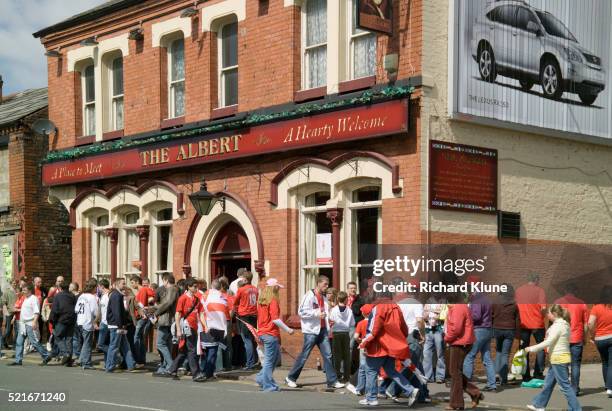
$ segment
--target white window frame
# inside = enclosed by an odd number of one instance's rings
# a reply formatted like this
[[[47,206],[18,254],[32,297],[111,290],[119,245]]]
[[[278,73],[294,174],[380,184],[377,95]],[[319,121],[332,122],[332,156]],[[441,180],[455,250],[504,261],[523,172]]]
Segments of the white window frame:
[[[300,300],[307,290],[306,277],[306,270],[326,268],[333,268],[333,264],[305,264],[304,259],[306,255],[306,242],[302,240],[305,238],[305,230],[306,224],[311,224],[306,220],[306,215],[312,215],[328,211],[326,205],[308,207],[304,205],[307,197],[320,192],[326,192],[331,194],[330,190],[319,187],[302,196],[298,200],[298,208],[300,213],[299,218],[299,290],[299,296]],[[312,252],[316,252],[316,250],[312,250]]]
[[[349,0],[347,3],[350,8],[348,9],[346,14],[347,18],[347,33],[346,38],[348,43],[346,48],[347,52],[346,60],[348,63],[348,79],[351,80],[368,77],[376,74],[376,63],[375,65],[375,72],[362,77],[355,77],[355,71],[354,58],[355,54],[354,49],[355,40],[361,37],[374,36],[376,47],[378,52],[377,36],[375,32],[368,31],[363,29],[357,29],[362,31],[361,32],[353,33],[353,19],[356,18],[355,12],[356,8],[355,0]]]
[[[132,261],[128,255],[129,249],[129,241],[128,243],[129,232],[135,231],[138,236],[136,229],[138,225],[138,222],[131,224],[126,223],[127,216],[134,213],[138,213],[140,219],[140,210],[136,209],[136,210],[129,209],[121,214],[121,222],[118,247],[121,249],[120,265],[119,263],[120,269],[118,276],[122,276],[127,279],[132,275],[140,275],[141,271],[135,269],[132,265]],[[140,250],[140,239],[139,236],[136,245],[138,250]],[[140,257],[140,251],[139,253],[139,259]]]
[[[183,83],[183,92],[185,95],[185,74],[186,70],[185,61],[185,41],[184,37],[179,37],[170,41],[167,48],[167,72],[168,94],[168,119],[183,117],[185,114],[185,107],[183,107],[183,113],[176,115],[176,104],[174,92],[174,88]],[[184,75],[182,79],[172,79],[172,72],[173,54],[172,50],[173,46],[178,41],[183,41],[183,57]]]
[[[355,211],[362,209],[375,208],[379,209],[377,224],[377,244],[379,247],[382,243],[382,200],[363,202],[353,202],[353,193],[361,189],[369,187],[378,187],[382,196],[382,186],[365,183],[363,185],[346,191],[347,206],[346,207],[347,212],[344,219],[345,225],[345,238],[347,267],[346,272],[346,277],[343,282],[345,284],[350,281],[355,281],[360,286],[359,278],[353,275],[359,268],[366,267],[373,267],[373,264],[361,264],[354,259],[356,255],[355,250],[356,244],[353,244],[353,238],[355,227],[357,220],[355,217]],[[376,252],[380,254],[380,246]],[[380,258],[379,254],[376,258]]]
[[[111,131],[122,130],[126,124],[122,124],[120,128],[117,119],[117,107],[120,100],[122,103],[122,112],[123,122],[125,122],[125,114],[124,95],[124,90],[125,86],[124,79],[124,69],[123,56],[119,55],[110,61],[109,70],[110,77],[108,82],[109,88],[108,94],[110,97],[110,127]],[[121,68],[123,80],[123,93],[114,95],[115,89],[115,69],[114,64],[117,59],[122,59]]]
[[[105,232],[105,230],[112,227],[110,220],[110,216],[107,211],[106,214],[102,213],[96,214],[91,217],[92,249],[92,272],[95,277],[99,279],[102,278],[109,278],[111,269],[111,246],[110,239]],[[107,260],[109,271],[107,272],[98,272],[99,258],[99,247],[100,243],[99,236],[103,236],[102,235],[106,237],[106,241],[108,241],[108,253]],[[105,215],[108,217],[108,224],[104,226],[97,226],[97,220]]]
[[[307,57],[307,52],[314,49],[325,47],[326,51],[329,39],[326,34],[326,42],[308,46],[306,45],[307,39],[307,2],[310,0],[304,0],[301,7],[301,60],[302,74],[301,78],[302,90],[307,90],[315,88],[324,87],[327,85],[327,72],[326,75],[326,80],[325,84],[313,87],[309,87],[310,80],[309,75],[309,62]],[[326,10],[326,18],[328,15],[328,10]],[[329,64],[328,60],[325,67]],[[329,56],[326,55],[329,61]]]
[[[218,72],[219,108],[233,106],[231,105],[226,105],[225,96],[225,87],[224,76],[227,72],[235,70],[237,73],[239,69],[239,64],[227,67],[223,67],[223,31],[225,27],[232,24],[236,24],[237,34],[238,37],[238,21],[229,21],[219,26],[217,38]],[[237,55],[236,60],[238,63],[238,52],[239,48],[237,46],[236,51]],[[238,96],[235,97],[238,101]],[[237,105],[237,102],[232,105]]]
[[[80,72],[81,73],[82,119],[82,125],[83,129],[82,132],[83,136],[87,136],[96,135],[96,118],[97,114],[96,99],[96,85],[95,87],[96,80],[94,61],[90,63],[86,64]],[[94,97],[92,101],[87,102],[87,79],[86,72],[90,67],[92,71],[93,83],[93,93]],[[87,112],[90,107],[93,107],[93,128],[92,130],[88,120]]]
[[[151,210],[152,220],[153,220],[150,247],[152,252],[150,253],[152,270],[151,272],[155,274],[159,285],[161,277],[165,272],[172,273],[173,271],[173,233],[172,229],[173,223],[173,219],[167,220],[158,220],[158,213],[168,208],[172,214],[173,210],[172,205],[168,205],[167,207],[162,207]],[[170,227],[169,240],[170,257],[168,261],[166,269],[161,269],[159,263],[161,256],[161,227]]]

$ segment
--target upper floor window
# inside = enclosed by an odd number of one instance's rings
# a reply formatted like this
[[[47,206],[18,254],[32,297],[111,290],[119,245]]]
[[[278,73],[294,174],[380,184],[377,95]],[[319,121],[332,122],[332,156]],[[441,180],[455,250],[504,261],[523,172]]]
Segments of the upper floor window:
[[[218,40],[219,56],[219,93],[220,99],[219,103],[220,107],[230,106],[238,103],[238,22],[233,22],[224,25],[220,28]]]
[[[377,42],[377,38],[376,34],[370,32],[357,27],[357,7],[353,6],[350,15],[350,32],[348,33],[349,45],[349,79],[355,79],[375,75],[376,68]]]
[[[111,66],[110,87],[111,105],[110,128],[112,130],[122,130],[124,127],[124,91],[123,68],[123,60],[122,55],[112,60]]]
[[[185,73],[184,50],[184,38],[173,40],[168,49],[168,98],[169,96],[168,106],[169,118],[182,117],[185,113]]]
[[[302,34],[303,85],[303,89],[308,89],[320,87],[326,85],[327,70],[327,0],[307,0],[305,4],[302,8]]]
[[[83,135],[88,136],[96,134],[96,106],[95,85],[94,64],[92,63],[84,68],[81,73],[83,114]]]

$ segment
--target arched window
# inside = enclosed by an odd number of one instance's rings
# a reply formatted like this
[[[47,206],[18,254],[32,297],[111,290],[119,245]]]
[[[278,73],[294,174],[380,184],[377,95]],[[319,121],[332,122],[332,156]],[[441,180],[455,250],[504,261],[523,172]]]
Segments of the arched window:
[[[346,281],[356,281],[361,290],[367,288],[367,280],[373,276],[373,261],[378,258],[379,246],[382,242],[382,219],[381,210],[382,204],[380,186],[366,186],[361,188],[353,190],[349,197],[347,223],[346,227],[350,230],[348,238],[349,258],[348,265],[350,276]]]
[[[136,229],[139,217],[139,213],[137,209],[133,210],[129,210],[122,215],[121,228],[121,235],[119,240],[121,245],[121,257],[120,272],[125,277],[135,274],[140,274],[140,269],[138,263],[140,260],[140,251],[139,236]]]
[[[123,68],[123,57],[120,55],[112,60],[110,68],[110,79],[109,90],[111,111],[110,114],[110,130],[122,130],[124,127],[124,91]]]
[[[300,233],[299,237],[300,241],[300,295],[315,286],[318,275],[327,275],[331,281],[332,274],[331,247],[331,237],[332,229],[330,220],[327,217],[327,211],[326,204],[330,197],[330,191],[318,191],[303,197],[300,207]]]
[[[106,229],[110,228],[108,211],[103,214],[98,214],[91,219],[92,237],[92,267],[93,275],[97,278],[106,278],[110,277],[110,238],[106,233]]]
[[[221,26],[219,32],[218,41],[219,94],[219,107],[224,107],[238,104],[238,23],[235,21]]]
[[[184,39],[181,37],[172,41],[168,48],[168,117],[171,118],[181,117],[185,115],[185,72],[184,49]]]
[[[173,269],[173,250],[172,227],[172,207],[157,210],[153,213],[153,226],[152,235],[150,236],[152,248],[152,272],[155,274],[157,283],[161,285],[161,276],[167,272],[172,273]]]
[[[93,61],[86,65],[81,71],[82,103],[83,130],[82,132],[83,136],[90,136],[96,134],[96,106],[95,83],[94,66]]]

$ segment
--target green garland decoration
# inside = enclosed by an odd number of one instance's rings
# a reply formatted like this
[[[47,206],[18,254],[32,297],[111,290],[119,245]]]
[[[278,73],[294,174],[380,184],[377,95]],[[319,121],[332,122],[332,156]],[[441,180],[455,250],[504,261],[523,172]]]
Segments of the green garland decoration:
[[[118,140],[93,144],[85,147],[77,147],[59,151],[50,151],[43,163],[49,163],[70,160],[82,157],[114,151],[181,138],[249,127],[265,123],[310,115],[345,107],[371,104],[377,102],[407,97],[413,92],[414,88],[410,86],[389,86],[379,91],[367,90],[357,97],[322,104],[312,103],[301,105],[292,110],[266,114],[249,114],[244,119],[225,123],[206,126],[184,131],[172,132],[161,134],[147,138],[131,140]]]

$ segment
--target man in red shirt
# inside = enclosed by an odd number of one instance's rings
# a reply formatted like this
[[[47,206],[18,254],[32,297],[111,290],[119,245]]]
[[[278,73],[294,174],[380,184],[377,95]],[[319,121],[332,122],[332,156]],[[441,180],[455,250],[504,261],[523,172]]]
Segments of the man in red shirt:
[[[137,289],[136,297],[135,297],[137,306],[136,313],[136,317],[138,318],[134,335],[134,355],[136,363],[143,365],[146,363],[146,342],[152,325],[145,313],[145,308],[149,306],[155,299],[155,293],[153,289],[149,287],[149,279],[142,280],[138,275],[133,275],[130,280],[133,289]],[[146,281],[146,285],[143,285],[144,281]]]
[[[584,301],[575,296],[576,288],[573,284],[568,284],[565,288],[566,294],[555,301],[555,304],[559,304],[569,312],[570,316],[570,324],[571,328],[570,339],[571,367],[571,383],[577,397],[581,395],[579,386],[580,380],[580,373],[583,350],[585,339],[587,335],[588,319],[588,309]]]
[[[532,334],[537,344],[544,340],[545,334],[544,313],[546,309],[546,299],[544,290],[539,286],[540,276],[534,272],[528,275],[528,283],[520,287],[516,291],[516,300],[518,307],[520,319],[520,348],[523,349],[531,345],[530,341]],[[545,353],[543,349],[536,354],[536,362],[534,366],[533,378],[540,379],[544,379],[543,373],[545,365]],[[530,375],[529,356],[528,353],[523,381],[528,381],[532,378]]]
[[[254,339],[250,331],[242,322],[243,321],[255,327],[257,326],[257,308],[258,290],[252,284],[253,273],[249,271],[245,271],[242,276],[245,278],[243,285],[238,290],[234,300],[234,304],[239,320],[238,324],[241,337],[243,341],[246,353],[246,364],[243,370],[252,370],[256,364],[255,356],[256,352]]]
[[[182,365],[186,357],[188,359],[193,381],[198,382],[202,382],[207,380],[200,370],[197,355],[197,344],[198,322],[200,322],[205,330],[205,323],[203,306],[200,299],[195,295],[197,290],[196,281],[192,278],[187,278],[184,283],[186,290],[184,294],[180,296],[177,302],[175,315],[176,331],[176,336],[179,340],[179,353],[175,358],[167,373],[163,372],[155,373],[154,376],[179,378],[176,373],[180,365]]]

